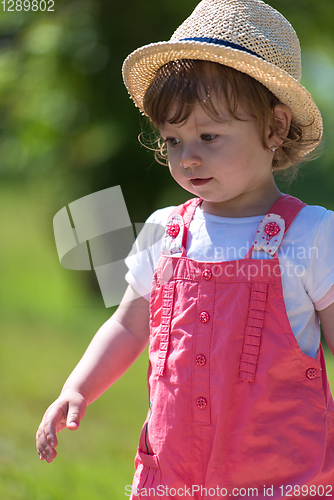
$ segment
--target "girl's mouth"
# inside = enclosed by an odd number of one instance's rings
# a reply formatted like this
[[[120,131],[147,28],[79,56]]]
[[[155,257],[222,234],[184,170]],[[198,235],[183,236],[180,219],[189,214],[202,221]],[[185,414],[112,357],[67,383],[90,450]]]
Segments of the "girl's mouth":
[[[208,178],[193,178],[189,179],[193,186],[201,186],[209,182],[212,178],[212,177]]]

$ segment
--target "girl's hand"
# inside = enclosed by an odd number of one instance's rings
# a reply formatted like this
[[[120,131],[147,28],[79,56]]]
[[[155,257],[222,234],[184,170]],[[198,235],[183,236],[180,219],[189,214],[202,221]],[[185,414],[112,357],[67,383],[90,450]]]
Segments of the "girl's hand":
[[[36,434],[37,448],[41,460],[45,460],[49,463],[53,461],[57,454],[55,448],[58,444],[56,433],[67,427],[71,430],[76,430],[79,426],[81,420],[85,414],[87,405],[92,403],[118,379],[129,367],[147,346],[149,338],[149,303],[129,286],[117,311],[102,326],[94,337],[83,356],[67,380],[59,397],[47,410]]]
[[[87,404],[85,399],[79,392],[66,390],[46,411],[36,434],[36,446],[41,460],[45,460],[50,464],[57,455],[55,448],[58,443],[56,434],[65,428],[72,430],[77,430],[81,420],[85,415]]]

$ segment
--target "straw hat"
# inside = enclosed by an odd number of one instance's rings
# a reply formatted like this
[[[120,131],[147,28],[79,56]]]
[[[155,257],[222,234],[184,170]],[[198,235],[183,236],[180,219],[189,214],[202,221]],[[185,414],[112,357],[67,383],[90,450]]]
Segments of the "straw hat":
[[[136,50],[127,57],[123,65],[123,79],[129,93],[135,104],[143,113],[143,99],[147,89],[159,68],[170,61],[181,59],[194,59],[210,61],[225,65],[247,74],[260,82],[266,87],[283,103],[289,106],[297,123],[303,125],[310,125],[303,131],[303,139],[319,139],[322,134],[322,116],[308,91],[300,85],[301,71],[301,57],[299,40],[291,24],[277,11],[260,0],[202,0],[191,14],[175,32],[169,41],[149,44]],[[310,145],[309,152],[316,146]]]

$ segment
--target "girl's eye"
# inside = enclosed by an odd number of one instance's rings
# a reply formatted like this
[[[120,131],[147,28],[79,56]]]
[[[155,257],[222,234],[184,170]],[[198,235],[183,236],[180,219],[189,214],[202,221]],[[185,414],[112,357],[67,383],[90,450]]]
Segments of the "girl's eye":
[[[201,137],[202,140],[205,141],[211,141],[217,137],[216,135],[212,134],[202,134]]]
[[[176,146],[180,141],[178,139],[171,137],[172,138],[167,138],[166,137],[165,142],[170,144],[172,146]]]

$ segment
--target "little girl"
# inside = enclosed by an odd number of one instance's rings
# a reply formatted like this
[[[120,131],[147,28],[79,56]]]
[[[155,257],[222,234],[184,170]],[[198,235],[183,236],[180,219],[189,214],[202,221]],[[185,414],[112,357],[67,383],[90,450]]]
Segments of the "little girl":
[[[328,384],[320,340],[320,321],[327,343],[334,353],[334,214],[319,206],[309,206],[277,189],[272,172],[299,163],[322,139],[322,118],[309,93],[299,84],[301,68],[298,37],[284,17],[260,0],[203,0],[169,40],[140,48],[126,59],[123,69],[125,84],[136,105],[149,117],[160,133],[158,153],[167,158],[172,177],[186,190],[196,196],[179,207],[168,207],[151,215],[141,235],[142,240],[127,259],[129,286],[117,311],[99,330],[83,357],[67,381],[58,399],[47,409],[37,434],[37,448],[41,458],[50,463],[56,456],[57,432],[65,428],[77,429],[88,404],[92,403],[128,368],[149,343],[149,408],[136,456],[131,498],[183,498],[206,499],[227,496],[238,498],[317,498],[334,496],[334,405]],[[162,238],[149,228],[166,227]]]

